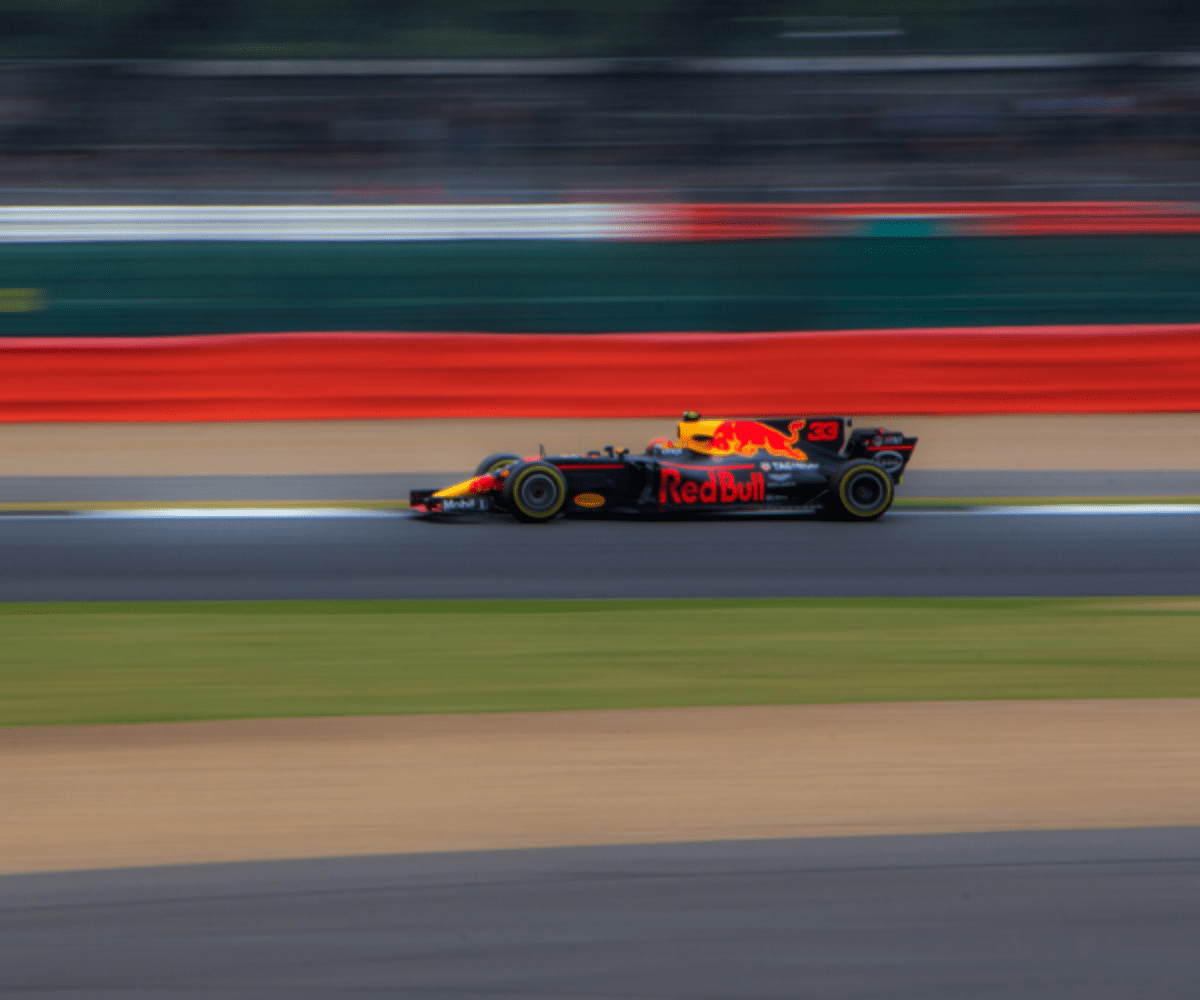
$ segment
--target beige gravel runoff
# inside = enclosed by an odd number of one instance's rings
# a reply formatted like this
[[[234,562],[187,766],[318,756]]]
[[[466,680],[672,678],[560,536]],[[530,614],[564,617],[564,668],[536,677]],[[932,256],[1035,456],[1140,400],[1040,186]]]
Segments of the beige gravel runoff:
[[[836,835],[1118,827],[1200,824],[1200,700],[1142,700],[884,704],[272,720],[0,730],[0,871],[8,872],[424,851]]]
[[[470,471],[485,455],[502,450],[534,455],[542,443],[550,453],[570,453],[611,445],[641,450],[653,436],[674,435],[675,418],[626,420],[559,420],[475,419],[143,424],[95,423],[0,424],[0,476],[271,475]],[[1169,414],[984,416],[936,417],[916,415],[855,416],[857,426],[888,426],[921,437],[911,468],[937,470],[1200,470],[1200,414]]]

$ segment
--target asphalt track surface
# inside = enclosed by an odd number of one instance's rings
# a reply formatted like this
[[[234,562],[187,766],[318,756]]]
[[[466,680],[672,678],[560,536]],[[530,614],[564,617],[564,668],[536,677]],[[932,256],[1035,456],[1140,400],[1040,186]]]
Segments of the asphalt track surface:
[[[875,523],[827,523],[804,517],[675,521],[559,521],[546,525],[521,525],[506,517],[435,523],[392,513],[208,512],[0,518],[0,601],[406,598],[619,598],[658,597],[1200,595],[1200,513],[1054,513],[1042,510],[1012,510],[1010,514],[894,511]]]
[[[467,1000],[506,997],[542,1000],[788,998],[923,1000],[963,998],[1195,1000],[1200,969],[1200,828],[795,840],[419,855],[0,877],[0,992],[13,998],[83,993],[113,998],[387,995]]]

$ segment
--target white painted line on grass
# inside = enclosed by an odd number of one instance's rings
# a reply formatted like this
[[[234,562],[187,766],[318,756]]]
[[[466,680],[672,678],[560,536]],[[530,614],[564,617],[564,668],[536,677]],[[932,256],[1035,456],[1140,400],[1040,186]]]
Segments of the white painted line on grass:
[[[408,512],[349,508],[315,508],[170,508],[146,510],[102,511],[87,512],[87,516],[108,519],[327,519],[370,518],[406,516]]]
[[[1043,505],[982,507],[974,508],[974,513],[1003,516],[1044,515],[1075,516],[1102,515],[1114,516],[1120,515],[1200,514],[1200,504],[1049,504]]]
[[[1021,506],[982,506],[955,508],[894,508],[886,516],[1132,516],[1155,515],[1200,515],[1200,504],[1046,504]]]
[[[12,514],[0,514],[0,523],[10,520],[26,520],[57,521],[87,519],[112,520],[138,520],[161,519],[189,520],[200,519],[222,520],[317,519],[393,518],[410,516],[409,511],[335,508],[165,508],[161,509],[24,512]]]

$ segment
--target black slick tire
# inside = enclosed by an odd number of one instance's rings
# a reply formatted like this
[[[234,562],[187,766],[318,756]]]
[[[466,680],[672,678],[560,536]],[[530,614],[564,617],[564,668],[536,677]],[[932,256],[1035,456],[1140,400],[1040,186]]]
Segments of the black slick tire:
[[[475,476],[490,474],[501,468],[511,465],[520,461],[520,456],[509,453],[494,453],[481,461],[475,469]]]
[[[875,463],[867,460],[854,460],[841,465],[830,482],[830,498],[828,510],[841,520],[858,521],[875,520],[889,509],[894,499],[894,490],[892,480],[885,470]]]
[[[519,462],[511,467],[503,487],[503,502],[505,507],[517,520],[527,523],[547,523],[559,514],[567,500],[567,483],[561,471],[550,463],[541,461]]]

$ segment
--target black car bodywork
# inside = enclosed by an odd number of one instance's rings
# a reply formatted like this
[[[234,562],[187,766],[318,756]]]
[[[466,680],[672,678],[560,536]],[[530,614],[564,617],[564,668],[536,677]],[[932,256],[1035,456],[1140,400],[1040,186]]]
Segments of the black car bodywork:
[[[742,513],[805,511],[856,520],[874,520],[888,509],[918,439],[881,428],[853,430],[850,418],[833,416],[706,419],[689,412],[678,426],[678,440],[654,439],[641,455],[610,447],[580,455],[537,456],[523,459],[506,453],[484,459],[474,478],[442,490],[416,490],[410,495],[413,512],[430,517],[491,512],[511,514],[524,522],[546,522],[560,515],[577,516]]]

